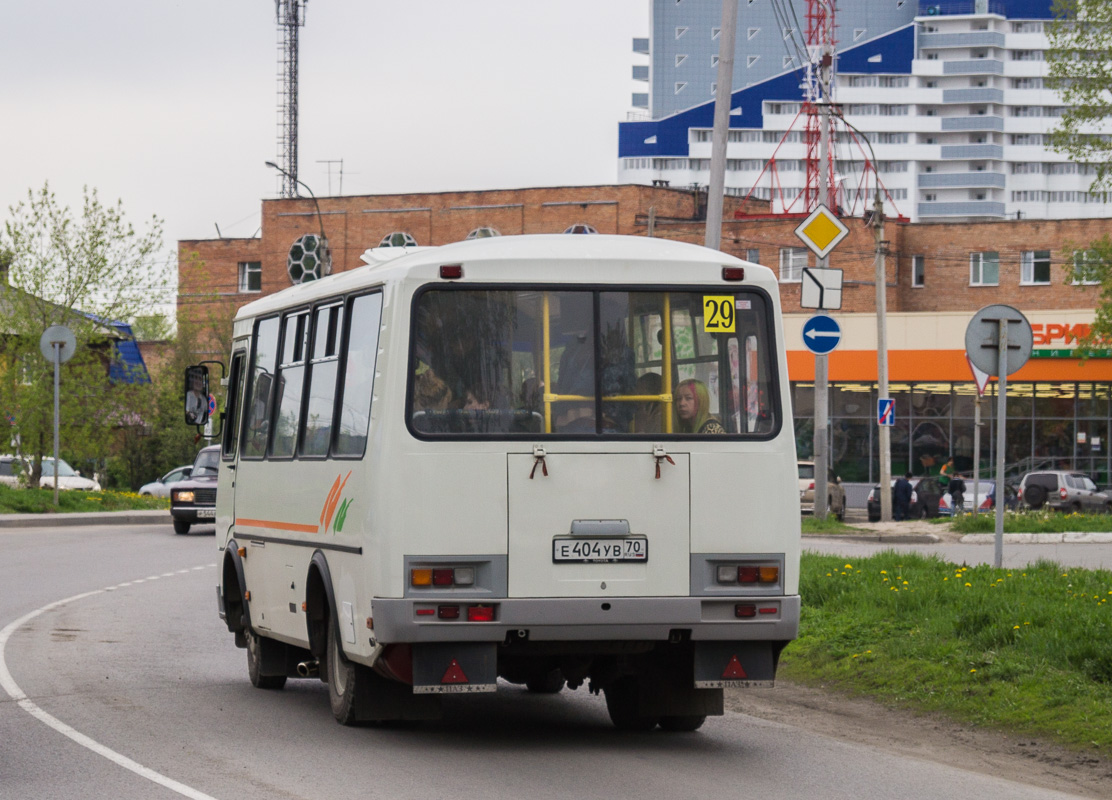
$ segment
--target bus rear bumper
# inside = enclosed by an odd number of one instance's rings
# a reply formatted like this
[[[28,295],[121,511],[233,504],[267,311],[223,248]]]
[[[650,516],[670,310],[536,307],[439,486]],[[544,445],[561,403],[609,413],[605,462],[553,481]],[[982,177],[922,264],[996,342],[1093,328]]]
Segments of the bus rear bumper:
[[[561,598],[507,598],[466,600],[455,597],[439,602],[409,598],[375,598],[372,604],[374,641],[382,644],[436,642],[502,642],[510,636],[536,641],[673,641],[678,638],[694,641],[787,641],[798,637],[800,597],[783,595],[766,597],[677,597]]]

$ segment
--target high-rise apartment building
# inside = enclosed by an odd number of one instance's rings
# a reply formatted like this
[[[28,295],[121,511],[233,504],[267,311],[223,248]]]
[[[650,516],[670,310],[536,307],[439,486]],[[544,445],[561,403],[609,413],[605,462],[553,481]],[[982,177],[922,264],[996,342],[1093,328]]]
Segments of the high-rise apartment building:
[[[1046,139],[1064,108],[1058,94],[1046,87],[1046,24],[1053,18],[1051,0],[857,0],[836,3],[836,78],[832,93],[846,120],[868,143],[858,145],[847,132],[836,142],[836,171],[848,207],[863,205],[861,194],[871,200],[871,179],[862,179],[866,155],[874,162],[886,191],[886,213],[921,221],[1112,217],[1108,195],[1089,193],[1093,169],[1047,149]],[[806,60],[807,0],[739,0],[726,178],[726,193],[772,200],[774,211],[794,210],[792,203],[804,188],[806,151],[801,86]],[[650,40],[634,40],[635,50],[648,51],[650,66],[634,66],[634,76],[649,80],[649,92],[633,96],[645,109],[619,125],[619,181],[677,187],[708,184],[721,6],[712,0],[652,0]]]

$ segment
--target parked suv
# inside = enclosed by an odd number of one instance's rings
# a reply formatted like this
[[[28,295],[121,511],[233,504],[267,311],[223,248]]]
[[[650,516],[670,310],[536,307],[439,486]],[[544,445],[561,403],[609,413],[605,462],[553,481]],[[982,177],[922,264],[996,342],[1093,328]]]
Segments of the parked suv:
[[[1038,509],[1044,506],[1060,511],[1069,512],[1093,512],[1112,513],[1112,495],[1101,491],[1089,477],[1079,472],[1063,470],[1049,470],[1026,473],[1023,477],[1018,490],[1019,499],[1030,508]]]
[[[215,524],[215,511],[217,491],[217,482],[220,460],[220,445],[213,445],[203,449],[198,453],[189,478],[174,483],[171,488],[171,513],[175,534],[187,534],[193,524]]]

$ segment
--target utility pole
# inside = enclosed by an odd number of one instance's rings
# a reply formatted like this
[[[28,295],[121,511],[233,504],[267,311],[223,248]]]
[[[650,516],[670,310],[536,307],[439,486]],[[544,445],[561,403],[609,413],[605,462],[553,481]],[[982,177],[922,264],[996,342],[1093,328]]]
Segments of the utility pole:
[[[827,355],[815,355],[815,420],[813,444],[815,468],[815,488],[813,513],[816,519],[825,519],[828,513],[828,474],[830,467],[829,446],[829,384]],[[836,207],[831,152],[831,90],[834,50],[832,30],[827,29],[822,32],[821,53],[819,57],[819,83],[822,101],[819,107],[820,139],[819,160],[818,202],[824,204],[833,211]],[[828,257],[817,258],[817,267],[823,269],[829,266]],[[833,23],[831,16],[823,20],[824,27]]]
[[[737,0],[722,0],[722,13],[717,75],[716,96],[712,137],[712,153],[706,217],[705,244],[707,248],[720,249],[724,194],[724,180],[728,139],[737,13]]]
[[[886,311],[886,251],[887,243],[884,239],[884,210],[874,156],[874,172],[877,181],[874,202],[872,223],[875,227],[876,244],[875,255],[875,275],[877,330],[878,399],[889,400],[889,386]],[[887,522],[892,520],[891,474],[891,428],[887,425],[879,425],[880,497],[881,520]]]

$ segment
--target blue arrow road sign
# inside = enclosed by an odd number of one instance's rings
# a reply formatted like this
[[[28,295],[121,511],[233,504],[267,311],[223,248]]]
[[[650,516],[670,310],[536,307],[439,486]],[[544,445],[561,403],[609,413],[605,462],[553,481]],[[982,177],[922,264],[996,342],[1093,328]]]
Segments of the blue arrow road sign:
[[[803,340],[806,347],[813,353],[817,355],[826,355],[835,349],[840,342],[841,336],[840,326],[832,317],[821,315],[815,315],[806,321],[802,329]]]
[[[894,426],[895,418],[894,407],[895,399],[878,399],[878,408],[877,417],[878,425],[883,426]]]

